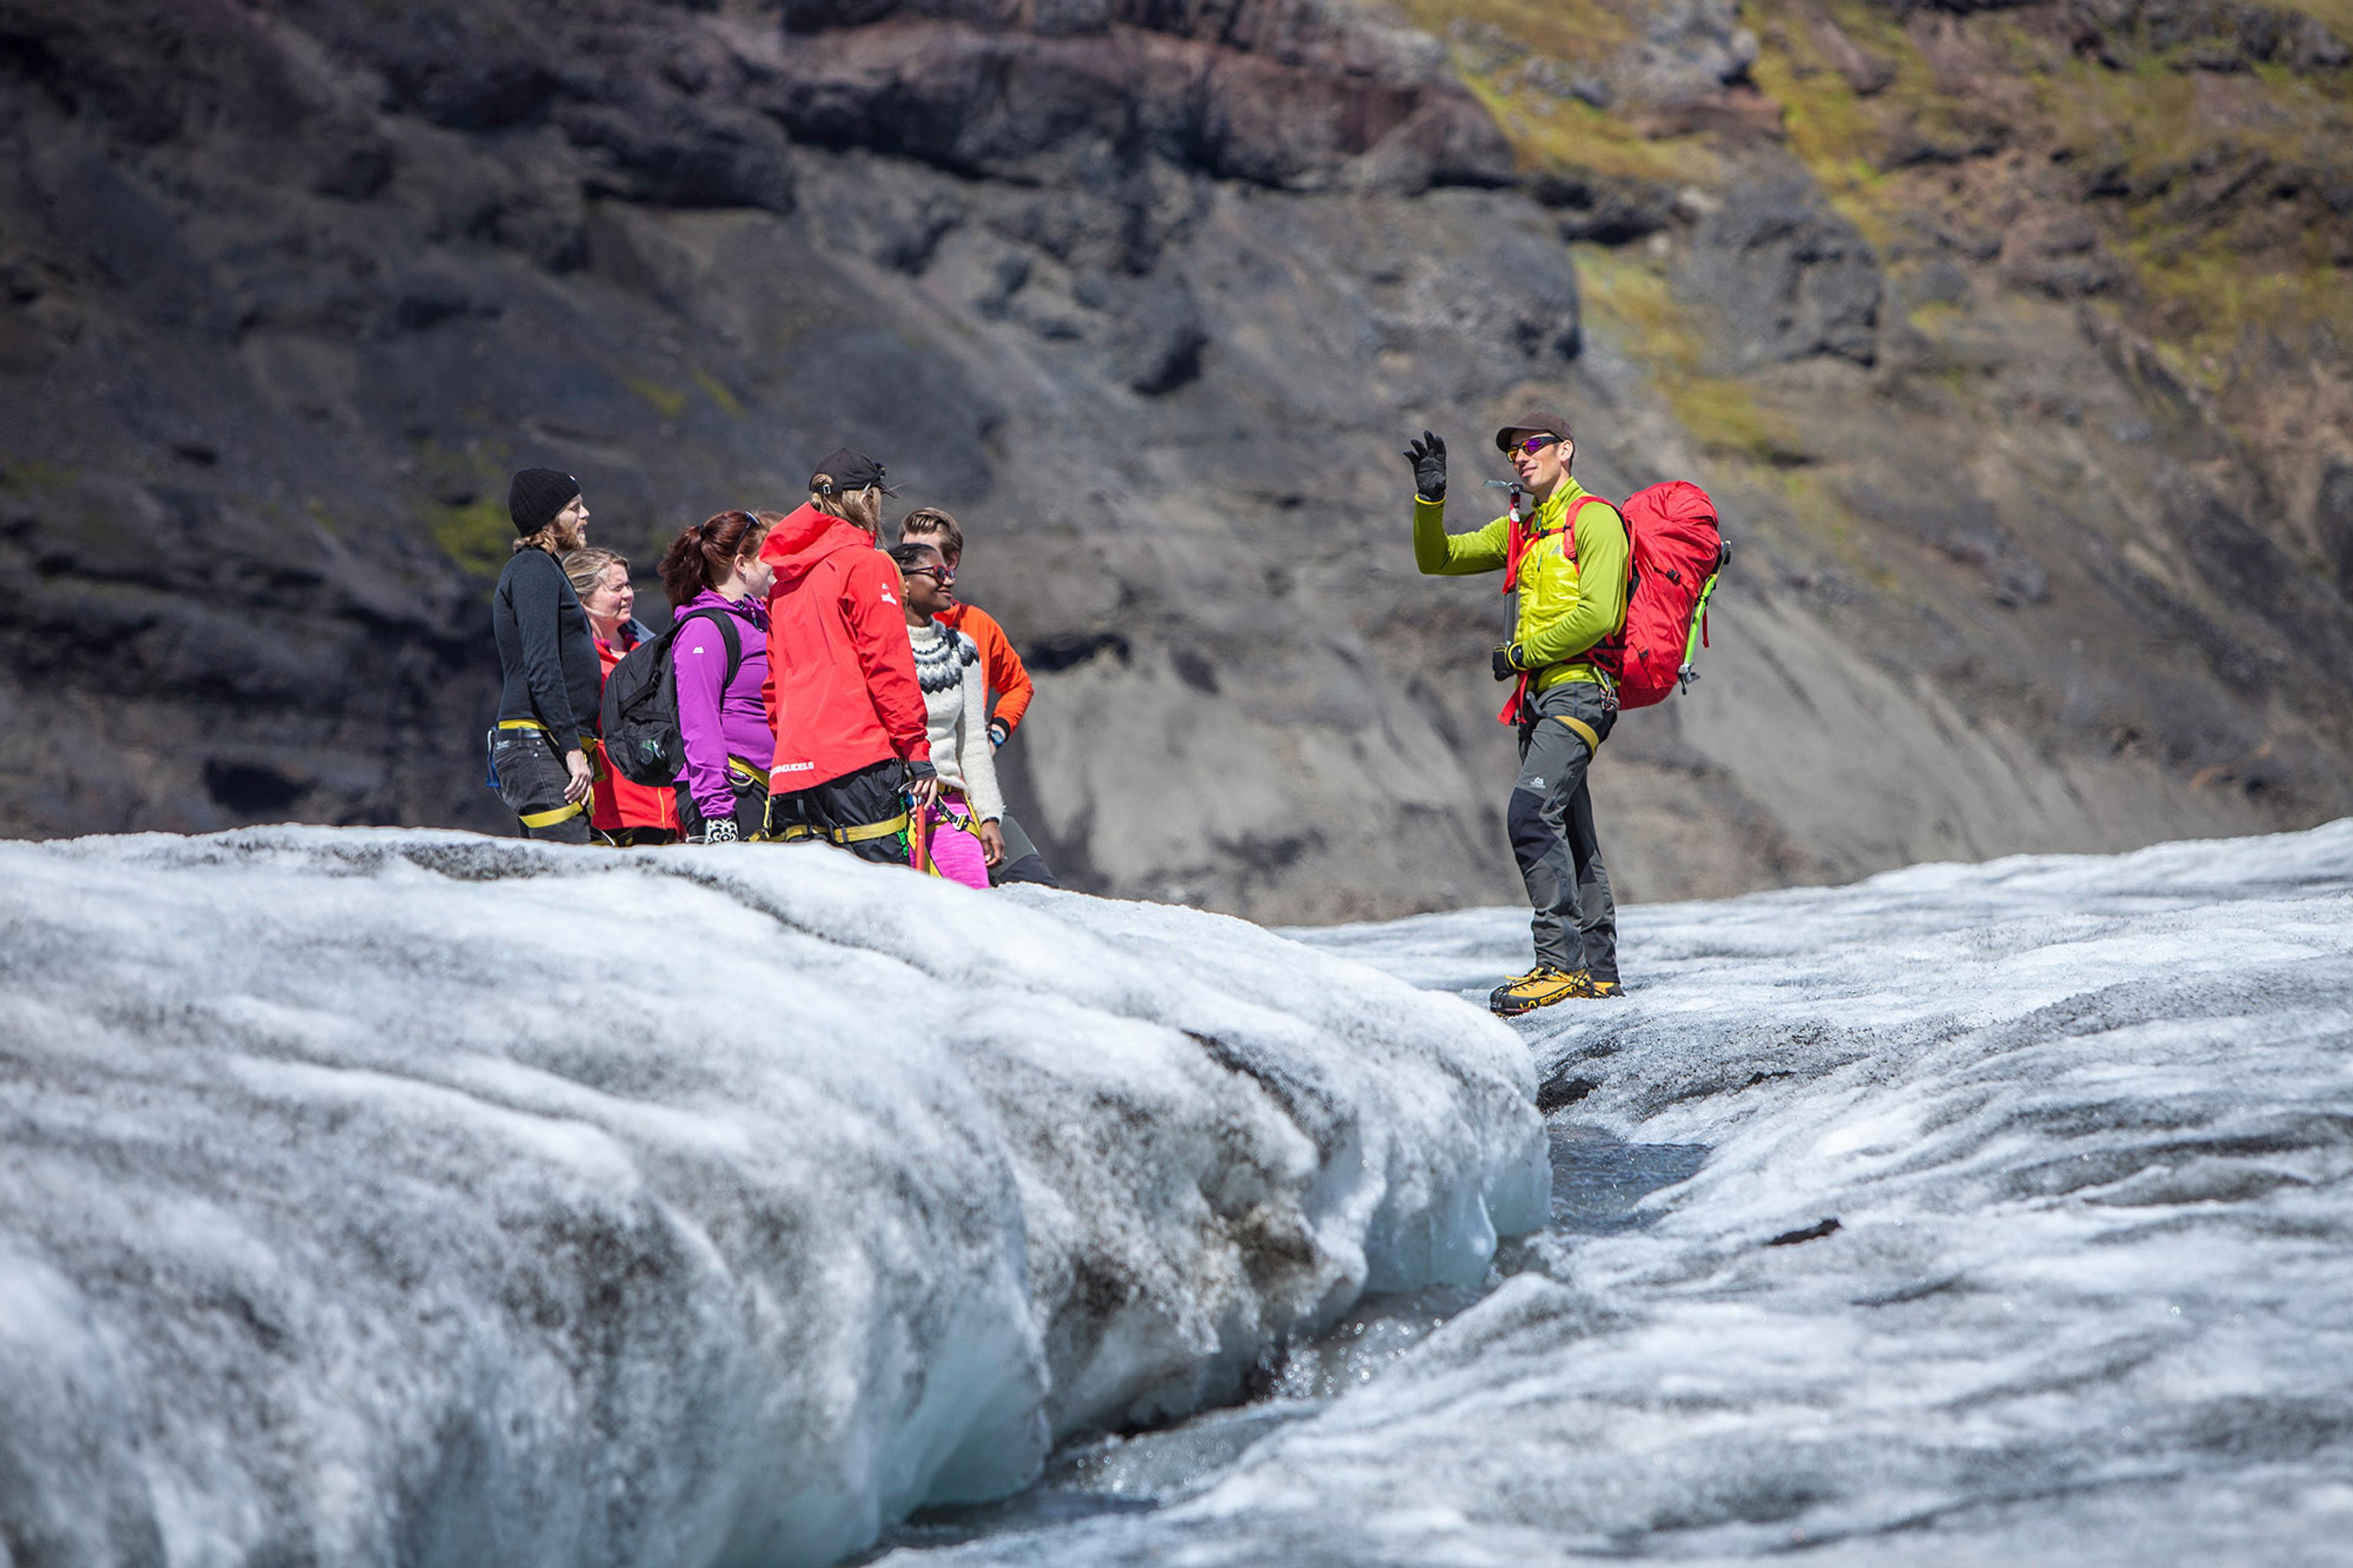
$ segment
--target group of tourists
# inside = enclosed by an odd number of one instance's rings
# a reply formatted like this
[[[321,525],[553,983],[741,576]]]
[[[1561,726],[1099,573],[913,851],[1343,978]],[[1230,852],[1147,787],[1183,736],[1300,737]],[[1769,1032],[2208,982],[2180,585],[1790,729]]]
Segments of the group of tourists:
[[[828,456],[810,479],[807,502],[788,514],[723,511],[678,535],[659,565],[673,618],[663,645],[636,617],[628,561],[585,545],[588,509],[571,476],[536,468],[515,475],[509,500],[519,542],[495,592],[493,619],[506,681],[491,747],[493,780],[527,835],[580,843],[826,841],[868,859],[914,866],[971,886],[1053,878],[1006,809],[993,758],[1022,722],[1033,689],[999,626],[953,591],[965,538],[955,518],[933,506],[907,512],[893,547],[881,546],[884,468],[846,448]],[[1448,453],[1435,433],[1411,443],[1414,558],[1424,574],[1500,574],[1515,602],[1509,636],[1492,651],[1492,674],[1513,689],[1497,719],[1516,728],[1520,763],[1504,822],[1533,910],[1535,967],[1494,988],[1489,1005],[1506,1017],[1570,1000],[1620,996],[1614,902],[1597,834],[1588,774],[1620,715],[1689,686],[1724,549],[1712,501],[1694,484],[1669,480],[1612,506],[1571,477],[1577,446],[1565,418],[1538,412],[1497,430],[1493,443],[1512,465],[1507,513],[1465,534],[1447,531]],[[675,695],[675,725],[649,741],[613,717],[615,692],[652,690],[643,677],[658,667]]]
[[[504,679],[489,745],[491,782],[527,837],[581,845],[825,841],[870,860],[913,866],[971,886],[1054,880],[1041,855],[1007,812],[993,761],[1027,713],[1032,682],[1000,626],[953,592],[965,542],[959,523],[943,509],[919,506],[901,521],[895,547],[880,544],[885,469],[863,453],[832,452],[810,477],[808,501],[789,513],[723,510],[678,534],[657,568],[670,605],[670,626],[659,634],[637,617],[629,562],[587,543],[588,508],[576,479],[556,469],[527,468],[513,476],[508,501],[518,541],[492,595],[492,621]],[[656,759],[607,753],[608,698],[631,684],[625,666],[653,658],[675,751]]]

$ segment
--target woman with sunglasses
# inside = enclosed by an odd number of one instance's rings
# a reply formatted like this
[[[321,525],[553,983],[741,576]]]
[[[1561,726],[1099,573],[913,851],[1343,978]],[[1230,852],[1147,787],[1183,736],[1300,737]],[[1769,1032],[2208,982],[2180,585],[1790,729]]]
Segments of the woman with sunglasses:
[[[1445,529],[1446,452],[1443,441],[1429,431],[1406,450],[1416,479],[1413,535],[1417,566],[1426,575],[1504,572],[1504,592],[1518,594],[1513,635],[1492,652],[1494,678],[1515,683],[1498,721],[1517,725],[1521,767],[1507,805],[1506,825],[1533,910],[1535,967],[1496,988],[1490,999],[1493,1011],[1508,1017],[1564,1000],[1619,995],[1614,905],[1593,822],[1587,773],[1618,713],[1609,644],[1623,629],[1628,600],[1629,535],[1620,514],[1570,477],[1576,446],[1566,420],[1540,412],[1500,429],[1494,439],[1516,474],[1510,512],[1469,533],[1449,534]]]
[[[930,543],[906,542],[891,550],[903,579],[902,595],[917,678],[925,703],[930,755],[939,779],[939,795],[921,814],[932,866],[942,876],[978,889],[989,888],[989,869],[1002,863],[1006,851],[1000,826],[1003,805],[994,770],[985,705],[985,678],[976,641],[937,619],[954,605],[953,574],[940,552]]]

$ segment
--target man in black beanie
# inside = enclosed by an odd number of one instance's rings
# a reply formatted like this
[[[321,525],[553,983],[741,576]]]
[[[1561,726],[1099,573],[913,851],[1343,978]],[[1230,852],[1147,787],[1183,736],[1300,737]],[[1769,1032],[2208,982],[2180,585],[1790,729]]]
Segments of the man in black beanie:
[[[489,738],[492,773],[501,797],[516,815],[524,836],[582,845],[592,841],[586,809],[593,776],[586,742],[598,728],[602,676],[592,628],[558,558],[586,544],[588,511],[576,479],[559,470],[529,468],[512,476],[509,509],[519,538],[494,592],[491,615],[504,683],[495,727]]]

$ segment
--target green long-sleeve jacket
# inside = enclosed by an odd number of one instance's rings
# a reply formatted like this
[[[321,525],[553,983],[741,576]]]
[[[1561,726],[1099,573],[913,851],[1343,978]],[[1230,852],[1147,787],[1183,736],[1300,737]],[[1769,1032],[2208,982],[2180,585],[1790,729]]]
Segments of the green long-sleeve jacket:
[[[1568,681],[1598,679],[1592,666],[1579,656],[1622,627],[1626,614],[1629,542],[1623,519],[1606,502],[1578,508],[1574,532],[1575,560],[1563,548],[1564,520],[1576,501],[1588,493],[1572,479],[1566,479],[1523,526],[1531,538],[1519,566],[1515,640],[1540,691]],[[1444,504],[1415,499],[1413,533],[1417,566],[1425,574],[1467,575],[1504,570],[1507,563],[1510,523],[1504,516],[1473,531],[1450,535],[1444,528]]]

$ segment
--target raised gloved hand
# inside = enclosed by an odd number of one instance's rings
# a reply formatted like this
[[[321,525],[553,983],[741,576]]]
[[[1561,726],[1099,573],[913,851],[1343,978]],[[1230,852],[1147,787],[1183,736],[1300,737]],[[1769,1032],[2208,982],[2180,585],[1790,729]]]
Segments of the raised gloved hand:
[[[1494,679],[1499,681],[1512,680],[1526,671],[1524,649],[1517,643],[1507,643],[1495,646],[1491,654],[1491,668]]]
[[[705,824],[702,842],[709,844],[735,843],[741,841],[738,826],[733,819],[723,818]]]
[[[1419,440],[1411,441],[1403,454],[1412,465],[1417,492],[1420,499],[1434,502],[1443,500],[1447,489],[1446,448],[1442,438],[1427,430]]]

